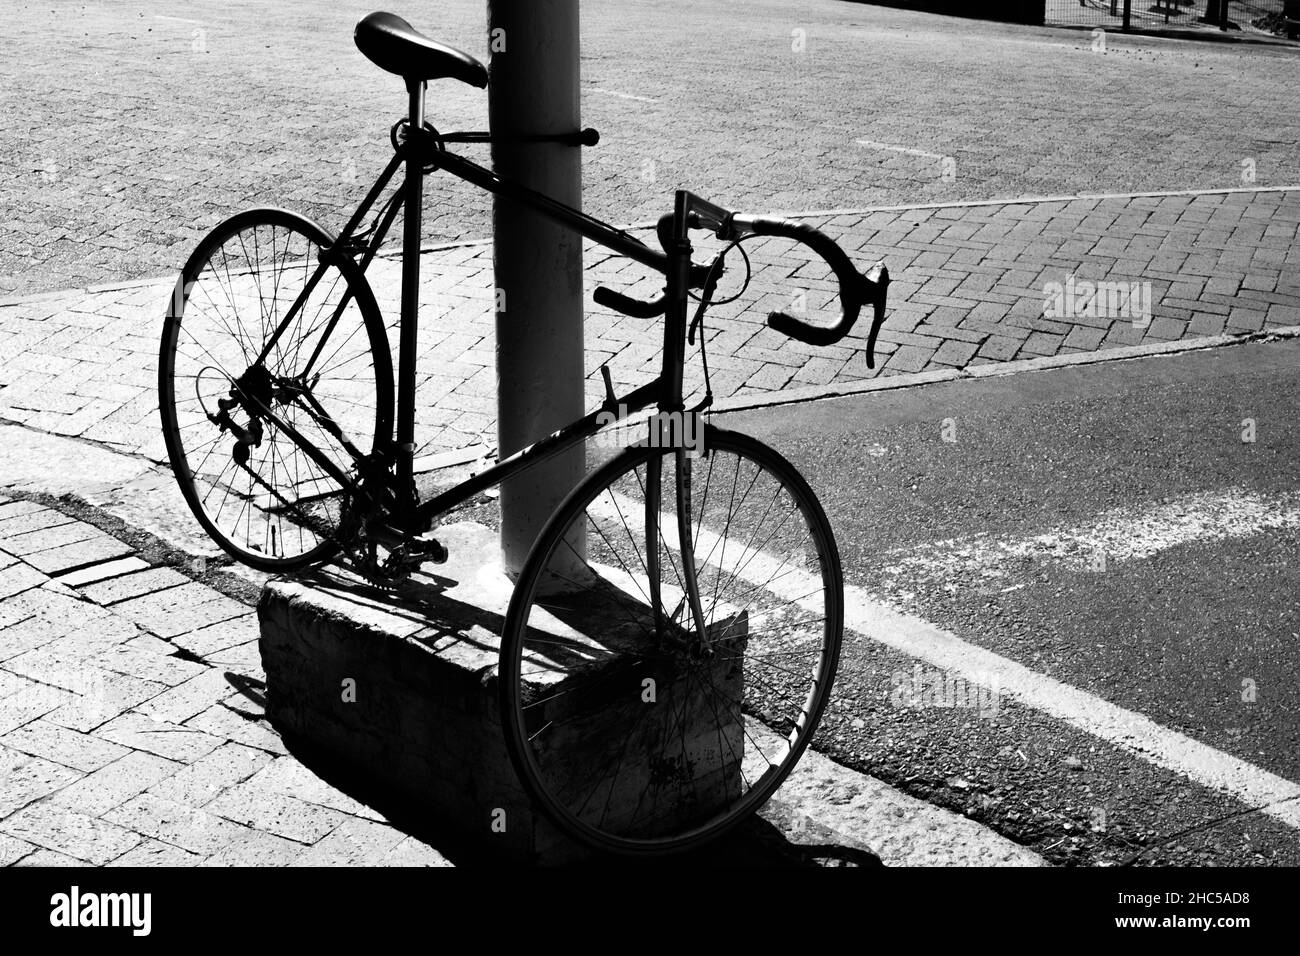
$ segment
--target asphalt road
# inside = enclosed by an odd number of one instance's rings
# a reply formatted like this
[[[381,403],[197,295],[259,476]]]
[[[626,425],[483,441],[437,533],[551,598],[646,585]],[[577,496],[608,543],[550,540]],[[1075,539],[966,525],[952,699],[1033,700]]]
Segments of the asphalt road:
[[[1293,826],[1207,784],[1203,767],[1233,757],[1245,762],[1244,776],[1287,786],[1300,778],[1300,694],[1295,677],[1300,614],[1294,602],[1300,541],[1294,515],[1300,343],[1276,342],[935,386],[717,416],[715,423],[755,433],[789,456],[809,477],[835,526],[849,585],[955,635],[959,640],[1085,692],[1088,703],[1074,720],[1050,715],[990,686],[983,696],[954,680],[942,685],[943,669],[858,633],[849,633],[833,705],[819,740],[827,754],[914,794],[969,814],[1059,863],[1114,864],[1136,857],[1141,864],[1300,864],[1300,835]],[[1103,739],[1081,728],[1111,706],[1155,722],[1174,741],[1190,740],[1189,772],[1162,767],[1116,739]]]

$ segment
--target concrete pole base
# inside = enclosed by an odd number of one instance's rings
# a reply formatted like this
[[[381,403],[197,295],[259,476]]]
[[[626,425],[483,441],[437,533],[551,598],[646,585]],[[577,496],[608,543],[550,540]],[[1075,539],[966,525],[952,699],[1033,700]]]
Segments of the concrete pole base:
[[[495,532],[479,524],[461,523],[438,529],[452,557],[433,574],[417,574],[395,593],[384,593],[347,574],[329,569],[309,578],[268,582],[259,601],[260,647],[267,683],[267,715],[289,742],[305,743],[304,759],[327,779],[390,816],[425,824],[464,847],[467,859],[490,859],[529,864],[579,862],[590,855],[532,809],[507,757],[498,709],[496,679],[499,639],[513,587],[500,565]],[[639,720],[623,711],[640,706],[640,673],[628,674],[627,636],[611,625],[611,609],[592,608],[562,622],[566,633],[599,644],[610,651],[596,667],[609,668],[612,680],[601,679],[600,687],[636,683],[619,701],[603,699],[547,716],[565,726],[556,738],[558,771],[582,779],[611,752],[639,753],[640,766],[624,775],[617,794],[602,793],[600,806],[635,810],[646,787],[663,784],[663,774],[688,773],[693,766],[719,766],[704,751],[730,743],[733,753],[744,753],[740,727],[718,728],[716,714],[676,715],[673,753],[654,743],[668,736],[654,721]],[[737,762],[694,784],[695,805],[680,812],[694,813],[733,794],[741,773]],[[673,692],[675,674],[657,674],[661,696]],[[733,664],[731,673],[712,676],[741,686],[740,667]],[[539,681],[553,692],[565,675],[540,676]],[[638,725],[642,746],[628,746],[627,729]]]

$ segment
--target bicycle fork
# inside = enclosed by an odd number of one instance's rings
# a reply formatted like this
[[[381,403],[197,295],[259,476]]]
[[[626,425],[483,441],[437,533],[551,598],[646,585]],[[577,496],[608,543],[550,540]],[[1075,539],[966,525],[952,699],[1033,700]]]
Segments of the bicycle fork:
[[[689,612],[694,622],[689,646],[706,654],[708,650],[707,622],[704,617],[695,557],[691,496],[691,459],[685,449],[678,448],[674,456],[674,482],[675,530],[681,565],[681,578],[685,593],[670,612],[663,603],[661,580],[661,545],[667,552],[669,541],[662,531],[666,515],[663,496],[662,458],[653,458],[646,474],[644,528],[646,546],[646,570],[657,635],[664,635],[666,629],[680,626],[678,618],[684,610]]]
[[[687,592],[687,597],[695,623],[695,637],[698,648],[704,653],[709,653],[709,640],[707,634],[707,624],[703,612],[696,564],[691,512],[691,459],[684,449],[678,448],[675,455],[675,462],[677,473],[676,490],[677,504],[678,536],[681,547],[683,571]]]

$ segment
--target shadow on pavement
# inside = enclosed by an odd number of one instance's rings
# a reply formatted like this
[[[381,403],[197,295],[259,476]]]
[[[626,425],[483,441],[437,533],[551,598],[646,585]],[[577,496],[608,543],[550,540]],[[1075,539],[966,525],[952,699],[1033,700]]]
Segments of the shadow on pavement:
[[[732,833],[699,850],[656,859],[641,860],[601,855],[563,868],[577,870],[645,868],[683,870],[703,868],[844,867],[884,866],[879,857],[865,848],[844,842],[837,833],[806,820],[802,815],[780,803],[779,794],[756,817],[744,822]],[[526,869],[519,861],[489,855],[457,828],[414,811],[409,800],[370,783],[333,756],[306,741],[283,736],[288,753],[330,785],[385,817],[393,826],[430,845],[458,867]],[[809,842],[791,842],[787,830],[797,828]]]

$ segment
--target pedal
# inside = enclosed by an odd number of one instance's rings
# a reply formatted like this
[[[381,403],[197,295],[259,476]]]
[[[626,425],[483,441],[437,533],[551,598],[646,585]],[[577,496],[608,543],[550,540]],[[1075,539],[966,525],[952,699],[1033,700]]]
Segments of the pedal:
[[[448,552],[445,546],[429,533],[414,537],[409,536],[391,527],[385,526],[372,526],[368,534],[373,541],[389,549],[396,561],[413,567],[425,562],[440,564],[445,563],[448,558]]]
[[[443,564],[448,560],[449,554],[448,549],[435,538],[425,535],[411,540],[409,554],[411,558],[424,562],[429,562],[437,564]]]

